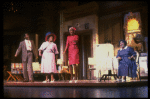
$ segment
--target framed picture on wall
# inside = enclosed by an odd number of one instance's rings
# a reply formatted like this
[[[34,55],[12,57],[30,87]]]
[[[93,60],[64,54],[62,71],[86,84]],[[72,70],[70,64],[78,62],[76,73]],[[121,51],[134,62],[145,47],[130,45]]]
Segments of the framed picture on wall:
[[[89,29],[89,23],[85,23],[85,29]]]

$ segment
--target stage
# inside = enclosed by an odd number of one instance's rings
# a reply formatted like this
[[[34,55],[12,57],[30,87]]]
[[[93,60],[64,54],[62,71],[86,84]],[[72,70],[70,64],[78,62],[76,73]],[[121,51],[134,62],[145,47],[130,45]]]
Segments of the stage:
[[[64,80],[66,81],[60,80],[62,81],[46,82],[47,83],[40,81],[29,82],[17,81],[3,81],[4,87],[128,87],[143,86],[147,86],[148,84],[148,79],[141,79],[141,81],[139,80],[128,80],[125,82],[113,80],[104,80],[106,81],[102,80],[100,83],[98,80],[77,80],[77,82],[74,81],[70,83],[69,80]]]

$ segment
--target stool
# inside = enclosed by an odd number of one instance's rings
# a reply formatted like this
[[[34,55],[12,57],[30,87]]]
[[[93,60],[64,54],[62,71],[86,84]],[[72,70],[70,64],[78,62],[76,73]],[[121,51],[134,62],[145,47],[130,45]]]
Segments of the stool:
[[[108,75],[109,76],[113,76],[115,79],[116,81],[117,75],[118,74],[111,74],[111,70],[108,70],[108,74],[103,74],[103,75],[100,79],[99,81],[104,80],[105,81]],[[104,77],[105,77],[105,78],[104,79]],[[108,79],[109,81],[109,78]]]

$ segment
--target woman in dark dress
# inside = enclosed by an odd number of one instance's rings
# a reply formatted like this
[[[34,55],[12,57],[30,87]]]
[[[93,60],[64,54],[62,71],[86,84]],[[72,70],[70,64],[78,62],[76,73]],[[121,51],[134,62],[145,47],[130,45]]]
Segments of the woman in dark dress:
[[[127,44],[125,40],[120,40],[119,43],[120,47],[121,47],[119,51],[118,49],[118,53],[116,57],[117,58],[119,59],[119,63],[118,72],[119,80],[121,80],[122,76],[124,76],[122,81],[126,81],[126,76],[130,76],[130,77],[134,76],[135,78],[136,74],[136,64],[134,64],[135,62],[136,61],[132,59],[136,56],[135,50],[134,52],[133,48],[127,46]]]

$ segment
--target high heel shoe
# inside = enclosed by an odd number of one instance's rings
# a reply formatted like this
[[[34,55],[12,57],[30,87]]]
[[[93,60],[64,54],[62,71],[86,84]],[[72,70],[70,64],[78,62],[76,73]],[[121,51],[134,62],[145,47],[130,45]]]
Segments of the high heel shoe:
[[[70,80],[69,83],[72,83],[73,81],[74,80]]]
[[[45,83],[48,81],[46,80],[44,81],[42,82]]]
[[[49,82],[54,82],[55,80],[55,79],[51,81]]]
[[[48,80],[43,81],[43,83],[49,82],[49,78]]]

